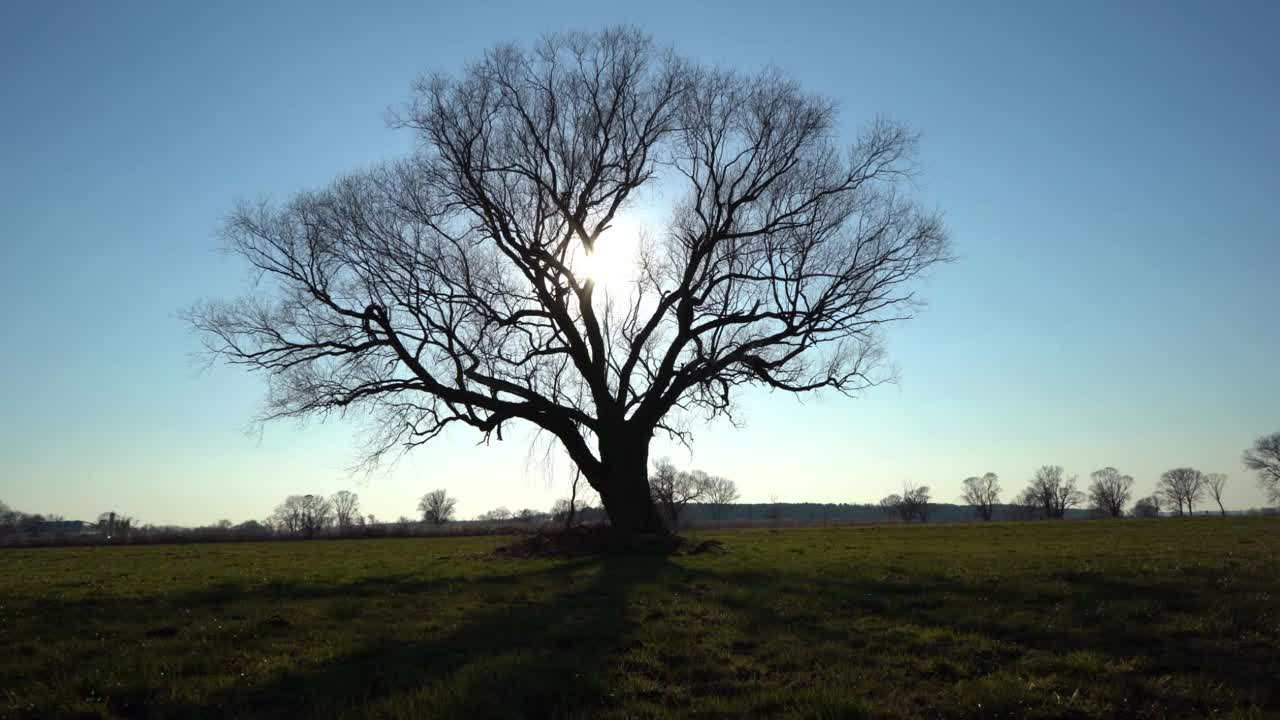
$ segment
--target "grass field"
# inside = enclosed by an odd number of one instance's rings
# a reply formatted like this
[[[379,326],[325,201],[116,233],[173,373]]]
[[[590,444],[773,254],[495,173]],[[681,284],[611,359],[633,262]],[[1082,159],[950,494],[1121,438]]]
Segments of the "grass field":
[[[19,550],[0,552],[0,716],[11,717],[766,717],[1055,717],[1280,716],[1280,521],[1266,518],[757,530],[698,534],[723,541],[727,554],[556,560],[493,560],[486,556],[502,537]]]

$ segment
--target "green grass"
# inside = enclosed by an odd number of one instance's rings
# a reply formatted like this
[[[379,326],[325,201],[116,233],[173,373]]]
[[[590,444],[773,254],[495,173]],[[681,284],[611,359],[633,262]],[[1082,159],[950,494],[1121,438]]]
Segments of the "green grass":
[[[727,554],[563,560],[491,560],[485,556],[502,538],[476,538],[19,550],[0,552],[0,716],[27,717],[687,717],[1057,717],[1280,716],[1280,521],[1266,518],[723,531],[699,535],[723,540]]]

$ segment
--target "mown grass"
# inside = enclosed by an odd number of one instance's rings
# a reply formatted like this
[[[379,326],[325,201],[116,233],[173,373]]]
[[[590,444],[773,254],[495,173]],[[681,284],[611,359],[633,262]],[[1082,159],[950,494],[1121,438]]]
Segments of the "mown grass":
[[[0,552],[0,715],[8,717],[921,717],[1263,717],[1280,715],[1280,524],[1265,518],[723,531],[699,536],[723,541],[727,554],[558,560],[496,560],[486,557],[501,537],[23,550]]]

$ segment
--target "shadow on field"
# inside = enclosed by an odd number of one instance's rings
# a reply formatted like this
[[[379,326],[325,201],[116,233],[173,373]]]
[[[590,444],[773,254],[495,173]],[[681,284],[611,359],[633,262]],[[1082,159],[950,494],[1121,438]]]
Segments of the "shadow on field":
[[[118,717],[446,717],[521,718],[685,714],[719,717],[810,716],[1139,717],[1280,716],[1280,650],[1271,566],[1261,562],[1238,574],[1230,562],[1166,564],[1127,573],[1074,560],[1002,571],[948,564],[943,556],[912,561],[803,565],[754,556],[748,550],[722,557],[611,556],[563,561],[496,562],[404,574],[386,573],[345,583],[312,575],[290,582],[214,585],[195,592],[57,600],[33,607],[9,607],[10,618],[41,618],[12,643],[16,657],[29,650],[32,661],[12,664],[20,675],[0,676],[0,687],[24,688],[30,717],[61,717],[59,707]],[[54,653],[36,653],[41,638],[71,638]],[[130,649],[112,658],[110,647]]]
[[[428,717],[503,717],[588,716],[609,692],[600,679],[609,657],[618,657],[631,625],[626,616],[629,589],[659,576],[671,563],[663,557],[604,557],[559,564],[547,569],[510,576],[481,577],[471,582],[567,581],[576,573],[598,566],[595,577],[543,600],[522,604],[499,603],[496,607],[468,614],[458,626],[422,638],[398,637],[369,638],[359,650],[338,655],[304,671],[287,673],[256,685],[235,687],[212,695],[199,706],[150,705],[142,716],[214,717],[305,717],[340,716],[346,711]],[[385,577],[341,587],[314,589],[330,597],[362,598],[393,589],[403,601],[416,585]],[[430,616],[428,604],[420,612]],[[296,588],[287,594],[299,598]]]
[[[1268,597],[1224,600],[1168,582],[1158,583],[1147,577],[1121,579],[1090,572],[1064,571],[1043,579],[1043,584],[1010,585],[937,575],[905,577],[895,581],[802,574],[684,569],[686,581],[714,582],[737,588],[773,588],[769,594],[756,593],[725,600],[741,627],[785,629],[792,641],[814,645],[833,642],[848,643],[863,659],[905,653],[912,661],[919,680],[962,685],[1003,669],[1021,675],[1031,670],[1054,677],[1070,688],[1094,690],[1106,685],[1114,697],[1124,697],[1129,708],[1158,707],[1176,717],[1208,715],[1236,705],[1280,712],[1280,684],[1276,683],[1275,669],[1280,666],[1280,650],[1272,639],[1276,621]],[[854,631],[840,621],[873,620],[873,624]],[[1179,628],[1157,627],[1172,620]]]

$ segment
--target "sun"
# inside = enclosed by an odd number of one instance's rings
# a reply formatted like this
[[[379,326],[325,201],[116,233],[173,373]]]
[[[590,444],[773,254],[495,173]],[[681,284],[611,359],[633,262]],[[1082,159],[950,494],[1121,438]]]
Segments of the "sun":
[[[639,228],[632,222],[624,220],[615,220],[611,227],[598,238],[591,252],[581,249],[573,264],[574,273],[591,281],[597,287],[607,291],[621,289],[634,280],[636,275],[636,253],[639,243]]]

